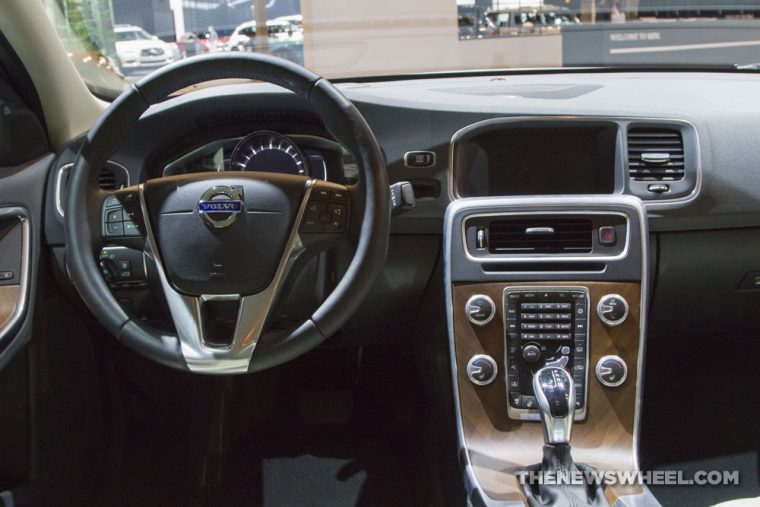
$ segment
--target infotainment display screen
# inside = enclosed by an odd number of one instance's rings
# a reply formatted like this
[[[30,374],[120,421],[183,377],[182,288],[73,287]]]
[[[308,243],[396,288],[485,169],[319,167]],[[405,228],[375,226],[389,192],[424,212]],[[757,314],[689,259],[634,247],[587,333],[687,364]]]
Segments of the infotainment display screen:
[[[458,152],[457,169],[465,169],[466,173],[459,175],[459,191],[464,196],[498,196],[576,194],[609,194],[615,190],[615,157],[617,133],[617,126],[611,123],[560,125],[537,125],[534,121],[530,126],[518,123],[508,124],[479,133],[464,142],[464,146]]]

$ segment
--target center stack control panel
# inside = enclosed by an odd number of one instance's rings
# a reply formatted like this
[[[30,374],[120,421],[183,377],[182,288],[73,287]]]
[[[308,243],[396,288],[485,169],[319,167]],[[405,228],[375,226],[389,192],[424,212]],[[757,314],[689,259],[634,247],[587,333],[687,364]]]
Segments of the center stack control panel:
[[[575,389],[576,419],[581,419],[585,416],[587,396],[589,305],[588,290],[584,287],[563,286],[559,287],[525,287],[506,289],[504,293],[505,337],[505,363],[507,375],[508,403],[508,416],[513,419],[538,420],[537,403],[532,385],[533,373],[546,366],[556,366],[564,368],[573,376]]]

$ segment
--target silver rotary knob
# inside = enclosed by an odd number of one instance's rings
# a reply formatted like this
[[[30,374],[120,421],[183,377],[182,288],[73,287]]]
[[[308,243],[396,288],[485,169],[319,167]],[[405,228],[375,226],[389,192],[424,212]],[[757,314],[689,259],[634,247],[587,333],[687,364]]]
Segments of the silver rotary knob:
[[[601,298],[597,306],[597,313],[599,318],[606,326],[611,327],[617,326],[623,323],[627,318],[629,311],[629,307],[627,301],[621,296],[617,294],[608,294]]]
[[[465,312],[469,321],[476,326],[484,326],[491,322],[496,313],[496,307],[494,301],[488,296],[480,294],[476,294],[469,298],[465,306]]]

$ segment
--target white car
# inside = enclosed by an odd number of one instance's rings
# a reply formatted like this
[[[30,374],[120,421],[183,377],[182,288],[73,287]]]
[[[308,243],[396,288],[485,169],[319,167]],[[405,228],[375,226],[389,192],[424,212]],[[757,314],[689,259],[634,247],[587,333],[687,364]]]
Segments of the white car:
[[[299,63],[303,62],[303,32],[299,27],[289,20],[282,18],[267,20],[267,52],[272,55],[288,59]],[[256,51],[262,46],[255,41],[256,33],[256,21],[247,21],[235,28],[227,44],[228,51]]]
[[[148,71],[172,62],[180,58],[180,51],[176,44],[165,42],[150,34],[141,27],[130,25],[116,25],[114,29],[116,52],[123,73],[134,73],[142,71]]]

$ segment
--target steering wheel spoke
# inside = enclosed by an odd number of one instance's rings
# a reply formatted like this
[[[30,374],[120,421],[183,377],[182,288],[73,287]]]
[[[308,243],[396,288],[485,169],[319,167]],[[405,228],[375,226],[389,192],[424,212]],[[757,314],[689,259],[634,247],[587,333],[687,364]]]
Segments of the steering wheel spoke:
[[[177,290],[171,280],[161,255],[155,231],[149,218],[143,221],[147,238],[146,255],[154,262],[188,369],[200,373],[243,373],[249,371],[251,357],[258,341],[265,329],[281,288],[296,261],[306,250],[297,225],[302,224],[313,192],[315,180],[306,180],[304,192],[281,256],[271,279],[263,289],[251,294],[212,294],[188,295]],[[144,186],[140,186],[137,193],[141,217],[150,217]],[[223,321],[221,334],[217,322]]]

